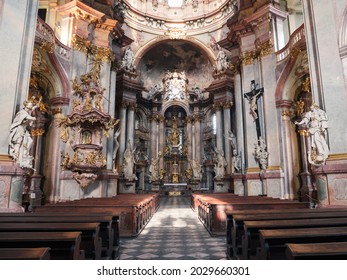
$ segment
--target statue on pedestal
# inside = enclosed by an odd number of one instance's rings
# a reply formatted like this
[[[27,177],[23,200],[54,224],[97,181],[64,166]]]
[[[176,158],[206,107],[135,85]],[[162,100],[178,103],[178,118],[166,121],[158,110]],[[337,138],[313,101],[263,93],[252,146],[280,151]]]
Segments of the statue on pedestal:
[[[20,167],[25,168],[33,168],[32,162],[33,158],[30,154],[30,152],[33,142],[29,129],[33,122],[36,118],[32,116],[32,112],[39,106],[34,104],[32,101],[24,101],[24,107],[16,115],[10,127],[10,132],[9,153],[12,158],[17,162]]]
[[[311,149],[308,159],[311,164],[317,166],[324,164],[327,159],[329,155],[329,148],[326,141],[326,136],[328,125],[328,118],[326,113],[315,104],[311,106],[311,110],[305,113],[301,121],[294,123],[298,125],[305,124],[309,125],[309,130],[311,141]]]
[[[193,179],[196,179],[201,180],[203,171],[202,169],[202,165],[196,160],[189,160],[189,162],[191,166],[193,175]]]
[[[225,167],[227,166],[227,162],[224,156],[224,154],[223,150],[217,150],[217,152],[215,156],[214,157],[214,165],[215,179],[217,180],[221,180],[225,175]]]
[[[127,147],[124,153],[123,169],[124,177],[125,179],[132,180],[136,179],[136,177],[134,173],[135,160],[134,156],[134,152],[131,146],[131,143],[129,138],[127,145]]]
[[[153,158],[151,159],[151,163],[149,168],[150,176],[150,181],[155,181],[159,180],[159,157],[155,158]]]

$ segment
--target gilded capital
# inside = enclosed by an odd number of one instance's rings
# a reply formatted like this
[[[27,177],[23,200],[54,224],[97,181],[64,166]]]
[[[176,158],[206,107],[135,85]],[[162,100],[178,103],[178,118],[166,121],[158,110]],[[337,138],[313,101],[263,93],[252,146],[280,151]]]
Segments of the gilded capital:
[[[270,40],[267,41],[258,45],[256,49],[258,57],[258,58],[262,58],[263,57],[271,54],[274,53],[274,46],[272,41]]]
[[[251,65],[255,62],[254,61],[255,56],[254,51],[247,51],[249,52],[245,52],[240,55],[240,57],[241,65],[245,66],[247,65]]]

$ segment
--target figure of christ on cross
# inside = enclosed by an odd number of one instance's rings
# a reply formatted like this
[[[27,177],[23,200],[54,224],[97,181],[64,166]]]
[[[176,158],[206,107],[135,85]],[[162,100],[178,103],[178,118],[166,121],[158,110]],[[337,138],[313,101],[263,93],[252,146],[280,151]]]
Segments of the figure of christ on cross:
[[[261,136],[260,125],[260,123],[258,115],[258,106],[257,101],[258,99],[264,91],[264,88],[257,88],[258,85],[255,84],[255,80],[252,80],[251,83],[251,91],[244,94],[244,97],[249,101],[250,111],[249,113],[251,114],[256,123],[257,134],[258,138]]]

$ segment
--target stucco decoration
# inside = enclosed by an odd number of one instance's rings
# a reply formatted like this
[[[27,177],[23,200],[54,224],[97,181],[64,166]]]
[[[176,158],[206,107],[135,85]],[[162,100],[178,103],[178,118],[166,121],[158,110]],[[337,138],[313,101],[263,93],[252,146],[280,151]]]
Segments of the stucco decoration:
[[[186,76],[189,81],[189,85],[197,85],[201,90],[209,86],[213,80],[211,73],[213,72],[213,67],[206,54],[202,52],[199,48],[189,43],[181,41],[169,41],[156,46],[149,50],[140,61],[137,68],[140,76],[140,80],[145,88],[149,89],[157,85],[159,81],[161,81],[167,71],[173,72],[175,71],[180,72],[185,71]]]

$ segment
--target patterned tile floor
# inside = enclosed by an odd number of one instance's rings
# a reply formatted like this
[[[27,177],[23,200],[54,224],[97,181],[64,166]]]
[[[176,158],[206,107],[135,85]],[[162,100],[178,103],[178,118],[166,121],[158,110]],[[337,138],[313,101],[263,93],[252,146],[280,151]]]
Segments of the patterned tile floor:
[[[162,197],[160,203],[160,207],[145,228],[137,238],[121,238],[120,260],[168,260],[172,259],[183,260],[215,260],[226,259],[225,250],[225,237],[211,237],[190,207],[190,202],[188,197],[170,196],[172,197]]]

